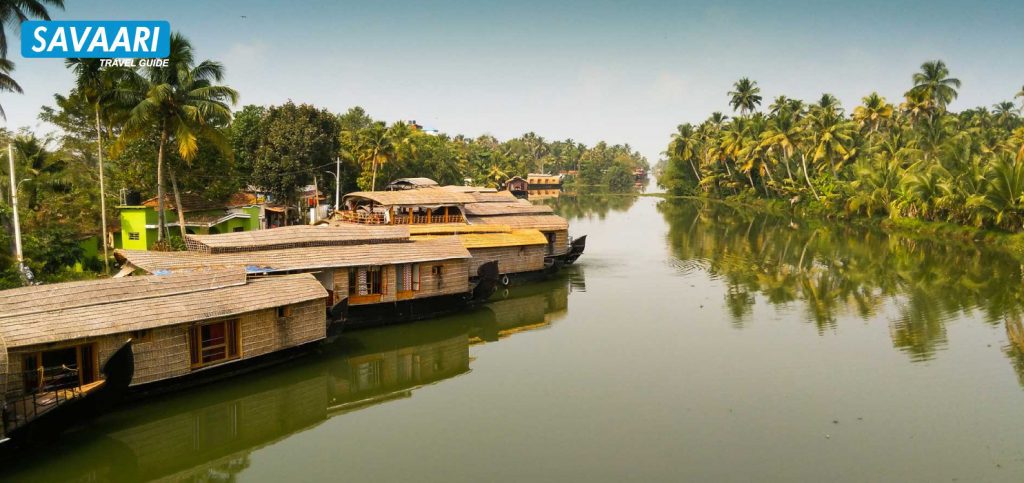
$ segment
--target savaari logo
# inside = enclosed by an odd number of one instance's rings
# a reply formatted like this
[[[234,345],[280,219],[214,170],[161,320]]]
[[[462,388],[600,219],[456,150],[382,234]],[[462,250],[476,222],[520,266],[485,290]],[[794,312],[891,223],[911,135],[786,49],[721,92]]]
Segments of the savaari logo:
[[[168,21],[27,21],[22,23],[21,44],[21,53],[24,58],[122,58],[126,59],[147,58],[166,58],[170,51],[170,26]]]

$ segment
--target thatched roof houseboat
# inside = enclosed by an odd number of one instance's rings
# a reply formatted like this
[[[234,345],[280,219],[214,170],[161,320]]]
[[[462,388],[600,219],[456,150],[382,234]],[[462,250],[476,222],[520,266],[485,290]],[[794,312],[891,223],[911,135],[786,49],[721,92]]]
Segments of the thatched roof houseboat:
[[[251,274],[312,273],[324,288],[332,319],[351,325],[388,321],[410,320],[459,308],[465,304],[484,299],[492,293],[498,276],[483,266],[474,266],[475,282],[470,282],[470,254],[456,238],[424,240],[410,238],[408,226],[369,226],[341,227],[318,225],[288,227],[256,232],[187,237],[186,243],[190,250],[183,252],[156,252],[117,250],[115,255],[124,261],[127,271],[141,270],[152,274],[215,267],[241,267]]]
[[[414,237],[428,235],[420,231],[425,225],[430,235],[455,234],[464,239],[466,234],[459,231],[465,226],[501,225],[505,234],[497,236],[474,236],[473,256],[486,260],[492,259],[499,260],[499,271],[507,281],[506,275],[518,275],[539,271],[556,269],[563,264],[574,262],[583,252],[586,237],[576,241],[569,240],[567,220],[553,213],[550,206],[536,205],[517,198],[507,191],[499,191],[489,188],[461,186],[428,187],[382,192],[357,192],[344,195],[344,208],[335,215],[334,225],[359,225],[410,226]],[[508,244],[508,230],[538,230],[546,240],[543,252],[536,249],[535,237],[522,236],[528,242],[513,248]],[[517,265],[508,260],[515,257],[531,257],[536,261]],[[486,240],[493,240],[496,244],[488,248]]]
[[[3,428],[6,434],[41,418],[64,413],[60,406],[75,403],[111,386],[112,371],[118,371],[119,385],[135,387],[161,383],[228,366],[324,339],[327,325],[323,308],[325,291],[312,275],[249,279],[244,270],[234,269],[78,282],[28,287],[0,292],[0,335],[4,345],[0,351],[6,359],[0,396],[4,401]],[[110,361],[128,347],[127,367],[110,367]]]

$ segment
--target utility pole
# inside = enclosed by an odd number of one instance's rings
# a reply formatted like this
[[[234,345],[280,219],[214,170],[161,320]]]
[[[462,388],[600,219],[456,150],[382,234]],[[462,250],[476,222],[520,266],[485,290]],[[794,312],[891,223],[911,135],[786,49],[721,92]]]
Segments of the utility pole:
[[[335,174],[336,180],[336,185],[335,208],[335,212],[340,212],[340,155],[336,159],[336,170]]]
[[[97,150],[99,166],[100,201],[101,209],[101,225],[102,231],[100,240],[103,248],[104,273],[109,275],[109,261],[107,241],[107,225],[105,203],[105,195],[104,172],[103,161],[102,144],[100,128],[100,122],[98,104],[97,105],[96,112],[97,134]]]
[[[18,187],[15,178],[15,167],[13,157],[13,148],[11,143],[8,147],[10,178],[13,214],[13,222],[14,226],[16,258],[18,264],[19,272],[24,274],[24,262],[22,248],[22,244],[19,215],[18,210],[18,200],[17,195]]]

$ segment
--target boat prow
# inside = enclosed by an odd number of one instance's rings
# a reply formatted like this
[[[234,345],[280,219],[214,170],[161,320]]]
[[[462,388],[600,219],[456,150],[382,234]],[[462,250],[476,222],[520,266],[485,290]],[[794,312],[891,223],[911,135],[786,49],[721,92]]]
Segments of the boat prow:
[[[575,239],[571,242],[570,249],[566,257],[565,262],[566,265],[570,265],[576,261],[583,254],[585,249],[587,236],[585,235]]]

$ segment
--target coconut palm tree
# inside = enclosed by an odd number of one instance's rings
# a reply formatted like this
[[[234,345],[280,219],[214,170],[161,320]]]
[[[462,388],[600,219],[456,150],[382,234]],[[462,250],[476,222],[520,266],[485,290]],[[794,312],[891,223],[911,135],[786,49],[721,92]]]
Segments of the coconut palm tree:
[[[741,114],[748,114],[757,108],[762,103],[762,97],[759,95],[760,89],[755,81],[751,81],[749,78],[744,77],[735,82],[733,88],[735,90],[727,92],[730,97],[730,104],[734,111],[739,110]]]
[[[83,96],[87,103],[93,107],[95,120],[100,197],[101,225],[101,238],[103,247],[104,263],[105,272],[109,272],[109,257],[106,239],[107,232],[105,194],[105,182],[103,158],[103,127],[101,123],[101,109],[110,107],[118,80],[125,78],[128,72],[115,68],[105,68],[101,67],[100,59],[73,58],[65,61],[66,67],[72,70],[76,77],[76,85],[79,95]]]
[[[941,110],[945,110],[948,104],[958,97],[957,89],[961,87],[961,80],[949,77],[950,71],[942,60],[924,62],[921,66],[921,72],[913,74],[912,78],[914,85],[910,92],[924,94],[925,98],[930,100]]]
[[[879,127],[890,121],[894,113],[894,107],[876,92],[874,92],[862,99],[863,104],[855,108],[853,114],[853,120],[859,124],[870,133],[876,132]]]
[[[196,63],[191,43],[179,33],[172,33],[170,41],[169,67],[148,68],[125,79],[115,91],[118,100],[129,108],[129,113],[118,142],[119,148],[131,140],[153,135],[158,136],[157,174],[158,216],[158,241],[163,241],[166,229],[164,176],[165,150],[169,145],[175,147],[180,158],[186,162],[193,160],[198,153],[200,138],[225,152],[229,151],[227,139],[219,127],[227,124],[231,118],[230,104],[237,104],[238,94],[233,88],[218,84],[224,78],[224,67],[218,62],[207,60]],[[184,240],[185,235],[184,216],[176,187],[176,178],[172,170],[171,177],[174,188],[180,229]]]
[[[0,57],[7,59],[8,45],[6,28],[11,27],[17,29],[24,22],[32,18],[50,20],[48,6],[63,9],[64,5],[64,0],[0,0]]]
[[[372,170],[371,192],[376,189],[376,176],[378,168],[383,164],[395,159],[396,153],[396,147],[392,139],[391,132],[387,128],[383,122],[376,122],[368,128],[361,131],[359,138],[359,157],[364,166],[368,164]]]
[[[14,63],[5,58],[0,58],[0,92],[13,92],[21,94],[24,91],[10,75],[14,68]],[[0,108],[0,116],[6,121],[6,115],[1,105]]]
[[[1022,104],[1021,111],[1024,112],[1024,86],[1022,86],[1021,90],[1016,93],[1014,97],[1015,99],[1018,98],[1022,98]]]
[[[693,125],[687,123],[677,126],[677,132],[673,134],[670,144],[670,153],[679,160],[687,162],[694,173],[696,182],[700,183],[702,177],[694,161],[697,150],[697,145],[696,132]]]

